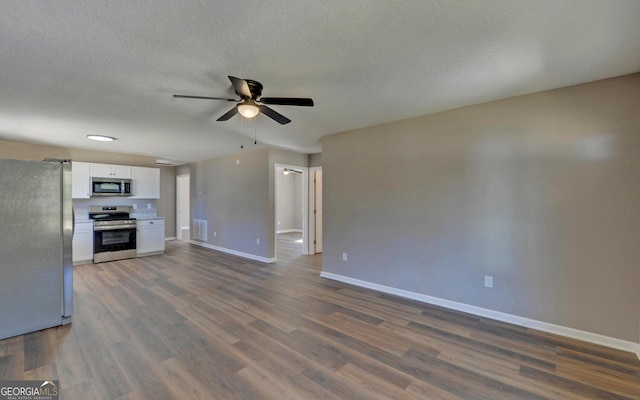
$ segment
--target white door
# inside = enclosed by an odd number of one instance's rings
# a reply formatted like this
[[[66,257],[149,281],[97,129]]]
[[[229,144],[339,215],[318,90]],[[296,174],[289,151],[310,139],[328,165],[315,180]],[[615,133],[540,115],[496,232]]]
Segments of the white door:
[[[190,198],[189,194],[190,188],[190,179],[189,175],[179,175],[177,178],[177,183],[176,187],[177,191],[177,230],[176,234],[178,240],[190,240],[190,209],[189,211],[190,203]]]
[[[315,191],[314,195],[315,199],[315,253],[322,253],[322,171],[318,169],[315,173]]]

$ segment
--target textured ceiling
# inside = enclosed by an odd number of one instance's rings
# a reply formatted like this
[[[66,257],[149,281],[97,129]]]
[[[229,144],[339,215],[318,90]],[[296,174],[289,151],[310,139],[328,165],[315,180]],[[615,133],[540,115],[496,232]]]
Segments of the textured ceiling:
[[[0,5],[0,139],[149,155],[178,162],[191,162],[239,151],[241,142],[250,149],[255,135],[260,146],[272,146],[308,153],[321,152],[319,139],[324,135],[498,99],[617,76],[640,71],[640,0],[575,0],[521,1],[505,0],[307,1],[293,0],[231,1],[181,0],[99,1],[1,0]],[[227,75],[258,80],[264,85],[264,97],[312,97],[316,107],[271,106],[294,121],[284,127],[262,115],[252,121],[236,116],[226,122],[215,122],[234,103],[171,98],[174,93],[222,97],[234,97]],[[114,143],[97,143],[85,139],[90,132],[118,137]]]

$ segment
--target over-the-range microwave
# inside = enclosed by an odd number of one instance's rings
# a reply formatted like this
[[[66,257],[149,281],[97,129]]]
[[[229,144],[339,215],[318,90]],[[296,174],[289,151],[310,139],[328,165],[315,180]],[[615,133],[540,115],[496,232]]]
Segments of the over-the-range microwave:
[[[102,178],[96,177],[91,177],[91,196],[132,196],[132,190],[131,179]]]

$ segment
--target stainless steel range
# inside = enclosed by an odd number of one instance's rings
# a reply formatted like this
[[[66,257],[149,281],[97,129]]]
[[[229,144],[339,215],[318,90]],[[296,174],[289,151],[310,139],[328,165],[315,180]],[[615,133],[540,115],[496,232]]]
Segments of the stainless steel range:
[[[89,218],[94,220],[94,249],[93,262],[96,263],[136,257],[136,219],[130,217],[131,211],[131,206],[89,206]]]

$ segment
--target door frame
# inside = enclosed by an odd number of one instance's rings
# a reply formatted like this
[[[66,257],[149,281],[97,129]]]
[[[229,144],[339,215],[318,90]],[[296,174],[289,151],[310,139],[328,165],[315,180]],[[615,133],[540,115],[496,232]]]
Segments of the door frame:
[[[308,205],[308,212],[307,212],[309,223],[309,239],[306,243],[305,250],[305,254],[311,255],[316,254],[315,249],[316,231],[315,204],[315,186],[314,182],[315,176],[315,171],[322,171],[322,166],[316,167],[309,167],[309,175],[308,188],[307,195],[309,200]]]
[[[182,230],[180,214],[181,204],[181,199],[180,201],[182,187],[181,178],[189,177],[190,182],[190,174],[181,174],[176,176],[176,236],[177,240],[182,240]],[[186,217],[189,228],[189,232],[191,232],[191,228],[190,215]],[[189,194],[189,202],[190,200],[190,187],[186,187],[187,191]],[[188,208],[191,209],[191,207]]]

